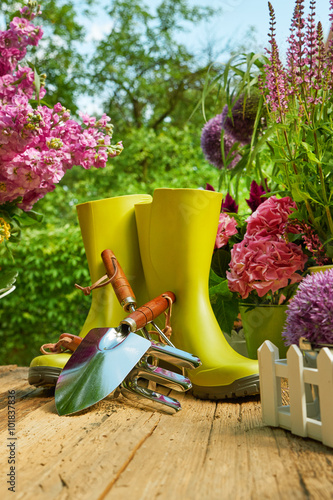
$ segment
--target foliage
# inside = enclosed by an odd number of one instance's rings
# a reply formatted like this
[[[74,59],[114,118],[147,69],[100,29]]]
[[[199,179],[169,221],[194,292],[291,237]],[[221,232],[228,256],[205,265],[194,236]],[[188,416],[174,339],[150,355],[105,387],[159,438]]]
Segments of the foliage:
[[[15,292],[0,300],[0,364],[4,365],[14,363],[22,365],[28,365],[33,357],[38,354],[40,345],[49,341],[57,341],[60,334],[64,332],[79,334],[89,309],[90,299],[73,287],[75,282],[87,284],[90,280],[84,250],[78,226],[66,224],[60,227],[45,224],[39,229],[32,228],[25,231],[25,236],[13,251],[15,262],[15,268],[18,272]],[[4,273],[10,271],[13,264],[0,246],[1,267]]]
[[[89,65],[90,70],[91,92],[100,91],[104,99],[104,108],[118,125],[121,134],[127,130],[144,126],[157,130],[165,123],[180,127],[187,121],[192,111],[194,102],[199,99],[203,87],[208,64],[199,64],[192,53],[183,45],[177,42],[176,34],[181,31],[184,22],[195,23],[212,15],[214,10],[204,7],[188,7],[186,0],[163,0],[158,4],[155,15],[149,11],[141,0],[112,0],[108,14],[113,24],[111,32],[99,43]]]
[[[212,93],[218,88],[222,112],[220,125],[221,135],[219,139],[221,151],[221,166],[217,178],[219,191],[230,193],[235,199],[237,203],[241,203],[245,185],[248,189],[252,180],[256,180],[259,185],[265,185],[267,176],[273,179],[272,188],[275,192],[276,186],[272,169],[272,163],[269,157],[269,149],[266,142],[269,134],[266,129],[265,110],[263,106],[263,99],[259,94],[258,78],[267,59],[259,53],[251,53],[234,54],[229,60],[214,71],[209,71],[206,76],[206,80],[200,102],[204,115],[207,115],[207,105]]]
[[[185,126],[182,130],[171,126],[159,132],[147,128],[135,129],[125,139],[124,149],[123,153],[104,169],[100,169],[97,176],[91,171],[84,171],[84,177],[78,169],[67,172],[66,176],[59,184],[59,188],[37,203],[36,208],[55,223],[65,220],[75,223],[76,217],[74,205],[87,201],[128,194],[145,193],[152,194],[154,189],[160,187],[205,187],[206,183],[214,182],[215,173],[214,169],[204,161],[202,153],[198,144],[198,135],[193,130]]]
[[[86,54],[79,52],[77,42],[83,41],[85,34],[75,8],[78,4],[80,13],[95,2],[88,0],[79,2],[55,0],[42,0],[42,13],[44,36],[31,59],[38,73],[47,73],[48,102],[53,106],[59,101],[67,108],[77,112],[77,98],[87,91],[102,94],[116,128],[115,140],[123,139],[125,151],[99,172],[76,169],[68,170],[56,189],[34,205],[36,210],[46,216],[40,229],[28,226],[28,213],[25,220],[16,217],[15,231],[25,230],[25,236],[17,245],[14,237],[5,243],[14,256],[4,255],[4,244],[0,249],[0,258],[2,275],[17,268],[19,272],[14,293],[3,298],[0,303],[0,363],[28,364],[32,358],[38,354],[39,346],[47,341],[57,340],[61,332],[79,333],[91,301],[75,289],[73,283],[88,283],[89,277],[75,211],[76,203],[113,196],[137,193],[152,193],[155,187],[204,187],[207,183],[216,184],[216,171],[205,162],[200,147],[200,132],[203,122],[199,108],[191,115],[205,85],[207,69],[212,60],[202,63],[186,48],[175,40],[177,32],[182,29],[184,18],[188,26],[211,14],[213,10],[188,7],[185,0],[161,1],[155,15],[150,13],[142,1],[115,0],[111,3],[109,13],[118,13],[112,19],[117,20],[116,28],[100,43],[90,61]],[[206,110],[211,116],[220,110],[221,89],[216,87],[206,99]],[[12,16],[12,8],[18,10],[26,1],[1,0],[2,9],[8,24]],[[210,75],[215,75],[214,64],[210,69]]]

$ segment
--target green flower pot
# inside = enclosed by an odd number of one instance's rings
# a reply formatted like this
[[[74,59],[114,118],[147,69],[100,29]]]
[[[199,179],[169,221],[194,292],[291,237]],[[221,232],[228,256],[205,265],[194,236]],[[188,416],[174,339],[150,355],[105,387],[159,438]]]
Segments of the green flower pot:
[[[248,353],[248,357],[252,359],[257,359],[257,350],[265,340],[269,340],[278,347],[280,358],[285,358],[288,347],[284,345],[284,341],[282,337],[282,333],[286,318],[287,305],[262,305],[253,307],[248,304],[244,305],[240,305],[240,310]]]
[[[329,269],[332,269],[333,267],[333,266],[331,263],[330,265],[318,266],[313,266],[308,268],[308,269],[310,272],[310,274],[313,274],[317,272],[323,271],[323,272]]]

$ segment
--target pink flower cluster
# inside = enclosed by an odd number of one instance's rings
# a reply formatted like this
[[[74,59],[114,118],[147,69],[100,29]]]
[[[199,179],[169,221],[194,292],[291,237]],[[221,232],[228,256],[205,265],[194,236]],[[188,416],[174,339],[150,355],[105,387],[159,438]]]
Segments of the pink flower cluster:
[[[114,157],[122,151],[123,147],[121,142],[111,146],[111,141],[113,126],[109,123],[110,118],[104,114],[99,120],[82,114],[83,126],[70,118],[70,112],[59,103],[52,108],[39,105],[33,108],[29,100],[35,97],[34,72],[28,67],[16,67],[18,61],[24,57],[27,45],[37,45],[43,31],[29,21],[35,16],[29,9],[23,8],[20,13],[26,17],[14,18],[8,31],[0,33],[0,51],[1,55],[0,74],[0,204],[15,201],[22,210],[30,210],[35,202],[54,189],[67,170],[78,164],[87,169],[93,167],[104,168],[109,157]],[[41,87],[39,97],[45,96],[45,90]]]
[[[247,219],[247,231],[242,242],[233,246],[231,253],[230,271],[227,272],[229,290],[239,293],[243,300],[247,298],[252,291],[256,291],[259,297],[263,297],[270,291],[274,293],[290,284],[301,281],[301,276],[298,272],[303,271],[307,258],[298,245],[285,241],[284,232],[288,217],[295,207],[294,202],[288,197],[278,199],[273,196],[257,207],[259,208]]]
[[[25,57],[28,44],[37,46],[43,35],[42,27],[36,26],[30,22],[39,12],[35,13],[26,6],[20,10],[20,12],[22,17],[14,17],[8,30],[0,32],[0,52],[1,56],[0,61],[0,76],[3,76],[13,72],[15,70],[17,63]]]
[[[231,236],[237,234],[237,223],[234,217],[231,217],[224,212],[222,212],[219,217],[219,221],[216,239],[215,244],[215,249],[221,248],[227,244]]]

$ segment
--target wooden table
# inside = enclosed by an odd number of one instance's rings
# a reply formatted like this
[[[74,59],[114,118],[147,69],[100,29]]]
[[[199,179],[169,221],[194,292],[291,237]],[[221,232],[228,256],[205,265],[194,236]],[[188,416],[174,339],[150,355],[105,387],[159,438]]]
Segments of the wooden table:
[[[215,402],[195,400],[190,393],[184,395],[172,394],[181,401],[183,410],[173,416],[133,407],[122,399],[115,400],[109,397],[87,410],[73,416],[59,417],[56,412],[53,393],[30,387],[27,381],[28,368],[9,366],[0,368],[1,410],[1,464],[0,487],[1,499],[74,499],[157,500],[292,499],[333,499],[333,450],[316,441],[297,437],[279,428],[270,428],[262,425],[260,399],[254,398]],[[8,390],[15,391],[15,435],[11,438],[8,427]],[[15,457],[15,495],[8,491],[7,476],[11,471],[7,460],[12,446]]]

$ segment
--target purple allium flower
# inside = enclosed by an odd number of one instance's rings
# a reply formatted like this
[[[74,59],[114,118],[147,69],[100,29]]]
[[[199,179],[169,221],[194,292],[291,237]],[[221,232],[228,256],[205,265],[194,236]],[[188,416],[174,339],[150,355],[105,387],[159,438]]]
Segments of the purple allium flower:
[[[265,185],[266,183],[265,189],[262,185],[258,185],[256,181],[254,179],[251,183],[250,190],[250,196],[248,200],[245,200],[248,205],[252,211],[254,213],[259,206],[259,205],[264,202],[267,198],[262,195],[264,195],[271,190],[267,187],[267,183],[265,178]]]
[[[284,330],[282,334],[285,339],[285,345],[298,344],[300,337],[304,337],[314,344],[323,343],[333,344],[333,269],[329,269],[323,272],[322,271],[306,276],[301,282],[295,295],[288,306],[287,313],[287,319]]]
[[[227,194],[223,200],[222,203],[221,208],[221,212],[238,213],[239,204],[238,206],[235,201],[229,193],[227,193]]]
[[[221,145],[222,123],[222,115],[218,114],[206,123],[202,130],[201,139],[201,147],[207,161],[219,169],[223,169],[224,165],[222,156]],[[225,157],[227,157],[235,141],[226,133],[224,133],[224,149]],[[227,165],[228,169],[232,169],[238,162],[240,158],[239,154],[235,154],[231,161]]]
[[[218,114],[213,118],[208,121],[205,125],[202,130],[201,139],[201,147],[203,151],[204,155],[208,162],[215,166],[216,168],[221,169],[223,166],[221,148],[221,134],[222,130],[221,119],[221,114]]]
[[[232,118],[228,114],[228,105],[225,105],[222,112],[222,128],[236,141],[238,141],[244,144],[250,143],[253,132],[255,120],[257,112],[260,95],[253,94],[245,98],[245,95],[241,95],[232,108]]]

